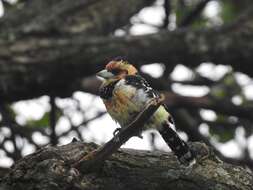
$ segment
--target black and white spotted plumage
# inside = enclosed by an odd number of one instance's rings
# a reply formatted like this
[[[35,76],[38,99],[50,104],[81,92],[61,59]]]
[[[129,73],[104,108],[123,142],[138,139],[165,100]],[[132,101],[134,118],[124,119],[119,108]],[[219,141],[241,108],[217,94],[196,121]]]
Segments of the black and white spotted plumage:
[[[143,110],[147,103],[147,102],[156,97],[160,96],[158,92],[153,89],[144,78],[137,74],[133,75],[127,75],[124,77],[109,83],[104,83],[100,89],[100,95],[104,102],[108,112],[114,120],[115,120],[122,126],[120,127],[124,127],[131,123],[139,113]],[[194,162],[194,156],[190,150],[188,146],[177,134],[173,129],[174,123],[172,117],[165,106],[161,105],[151,118],[148,120],[144,126],[145,129],[152,128],[156,128],[159,132],[165,141],[178,158],[181,163],[188,165]]]
[[[115,85],[116,85],[118,81],[113,81],[115,82],[112,82],[104,86],[100,87],[99,92],[100,97],[103,99],[110,99],[113,95],[113,91],[115,87]]]
[[[148,96],[148,97],[153,98],[159,97],[159,95],[149,84],[144,78],[139,75],[129,75],[125,77],[126,83],[127,85],[131,85],[137,88],[138,89],[143,89],[144,91]]]

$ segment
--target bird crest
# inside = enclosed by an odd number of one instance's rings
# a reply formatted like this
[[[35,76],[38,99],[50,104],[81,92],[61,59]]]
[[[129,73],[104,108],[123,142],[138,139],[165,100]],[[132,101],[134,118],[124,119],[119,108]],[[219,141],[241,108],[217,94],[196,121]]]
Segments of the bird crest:
[[[113,59],[105,66],[106,70],[111,72],[115,74],[116,75],[120,73],[125,72],[128,74],[126,75],[134,75],[138,73],[136,72],[138,72],[136,68],[128,62],[125,58],[121,57],[117,57]]]

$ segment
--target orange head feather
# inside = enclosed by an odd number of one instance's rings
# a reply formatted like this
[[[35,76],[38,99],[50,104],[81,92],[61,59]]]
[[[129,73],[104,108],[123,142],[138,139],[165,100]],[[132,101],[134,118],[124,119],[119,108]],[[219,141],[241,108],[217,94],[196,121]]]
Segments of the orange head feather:
[[[118,57],[110,61],[106,66],[106,70],[113,73],[114,75],[119,77],[121,78],[126,75],[134,75],[138,73],[137,69],[126,60],[120,57]]]
[[[138,72],[136,68],[127,61],[125,59],[117,57],[111,61],[106,65],[105,69],[97,73],[97,76],[105,79],[105,84],[112,82],[116,80],[119,80],[123,78],[128,75],[136,75]]]

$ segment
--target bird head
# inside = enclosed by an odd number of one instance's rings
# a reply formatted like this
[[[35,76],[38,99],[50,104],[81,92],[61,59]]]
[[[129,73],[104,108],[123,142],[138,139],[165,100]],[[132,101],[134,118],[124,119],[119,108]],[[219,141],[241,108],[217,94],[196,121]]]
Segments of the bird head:
[[[134,75],[138,73],[137,69],[126,60],[120,57],[117,57],[112,60],[106,65],[105,69],[97,73],[97,76],[100,77],[104,78],[106,80],[119,80],[123,78],[127,75]]]

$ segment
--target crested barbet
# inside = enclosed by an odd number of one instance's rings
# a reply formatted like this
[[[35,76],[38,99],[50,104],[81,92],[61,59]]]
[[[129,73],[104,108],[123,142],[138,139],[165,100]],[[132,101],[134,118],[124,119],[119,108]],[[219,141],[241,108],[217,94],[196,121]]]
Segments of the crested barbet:
[[[97,76],[102,77],[104,80],[99,90],[99,94],[103,101],[110,116],[119,123],[122,128],[128,126],[145,107],[150,100],[160,97],[159,93],[152,88],[151,87],[144,78],[139,75],[137,69],[126,60],[120,57],[117,57],[112,60],[106,65],[105,69],[97,73]],[[165,105],[161,105],[149,120],[148,119],[144,126],[144,129],[151,129],[149,128],[157,129],[160,134],[164,140],[177,157],[181,164],[188,166],[195,163],[195,158],[192,152],[189,148],[187,144],[183,141],[173,129],[174,123],[173,119]]]

